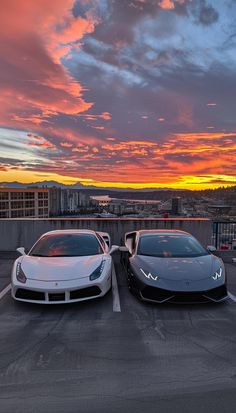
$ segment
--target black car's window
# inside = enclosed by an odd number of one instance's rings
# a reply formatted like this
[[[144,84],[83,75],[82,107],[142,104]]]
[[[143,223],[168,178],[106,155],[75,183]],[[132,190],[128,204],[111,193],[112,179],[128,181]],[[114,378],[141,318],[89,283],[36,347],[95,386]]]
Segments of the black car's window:
[[[207,250],[192,236],[176,235],[160,235],[155,234],[151,235],[140,237],[138,248],[137,255],[143,255],[159,257],[194,257],[201,256],[209,254]]]
[[[100,244],[95,236],[91,234],[54,234],[50,235],[46,235],[39,240],[32,249],[28,255],[35,256],[53,257],[74,256],[87,256],[101,254],[103,253],[103,251]]]

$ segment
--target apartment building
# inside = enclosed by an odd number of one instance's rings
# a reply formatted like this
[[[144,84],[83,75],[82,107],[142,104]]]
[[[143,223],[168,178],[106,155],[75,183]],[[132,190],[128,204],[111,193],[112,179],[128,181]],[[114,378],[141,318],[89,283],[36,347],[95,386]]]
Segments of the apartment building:
[[[21,189],[13,188],[0,188],[0,218],[49,218],[49,192],[48,188],[19,188]]]
[[[72,213],[70,212],[76,213],[80,213],[81,208],[87,208],[98,205],[98,202],[92,199],[86,194],[76,189],[62,189],[60,193],[61,195],[61,209],[62,213]]]

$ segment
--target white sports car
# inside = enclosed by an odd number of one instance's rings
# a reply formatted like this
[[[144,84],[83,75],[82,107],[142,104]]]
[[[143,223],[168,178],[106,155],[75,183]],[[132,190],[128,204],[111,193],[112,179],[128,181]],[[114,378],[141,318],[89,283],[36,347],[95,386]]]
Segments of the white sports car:
[[[110,247],[110,239],[109,234],[87,230],[57,230],[48,232],[42,235],[26,255],[24,247],[16,249],[22,254],[14,263],[11,276],[12,288],[12,297],[16,300],[34,303],[53,304],[66,303],[86,300],[104,296],[111,287],[112,258],[110,254],[119,249],[118,245]]]

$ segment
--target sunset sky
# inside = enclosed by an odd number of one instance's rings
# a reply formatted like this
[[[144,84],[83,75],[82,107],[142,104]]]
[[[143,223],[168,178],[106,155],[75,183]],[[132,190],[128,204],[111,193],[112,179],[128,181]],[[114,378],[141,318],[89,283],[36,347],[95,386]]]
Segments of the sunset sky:
[[[66,0],[2,0],[0,18],[0,181],[34,182],[44,180],[51,180],[71,184],[79,181],[86,185],[129,187],[160,187],[198,189],[211,188],[236,184],[236,0]]]

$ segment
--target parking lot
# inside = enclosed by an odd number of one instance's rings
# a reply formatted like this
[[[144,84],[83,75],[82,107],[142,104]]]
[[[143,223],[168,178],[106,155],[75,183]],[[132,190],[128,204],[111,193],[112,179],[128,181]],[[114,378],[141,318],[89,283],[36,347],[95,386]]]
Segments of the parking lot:
[[[220,304],[190,305],[154,305],[140,302],[130,294],[127,288],[124,270],[116,253],[115,258],[115,271],[113,275],[113,289],[102,299],[66,305],[34,305],[12,301],[9,290],[10,271],[13,260],[3,254],[0,260],[0,413],[77,412],[177,412],[235,412],[236,366],[236,264],[227,263],[228,287],[231,297],[226,303]]]

